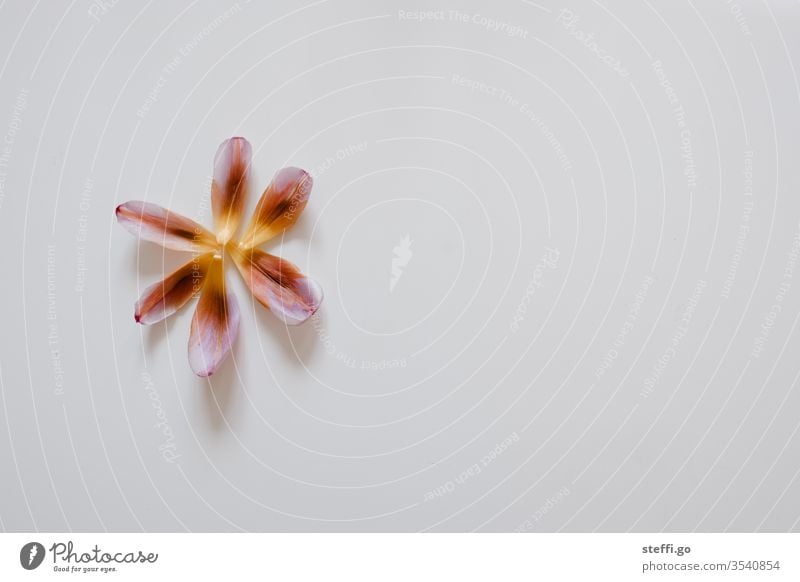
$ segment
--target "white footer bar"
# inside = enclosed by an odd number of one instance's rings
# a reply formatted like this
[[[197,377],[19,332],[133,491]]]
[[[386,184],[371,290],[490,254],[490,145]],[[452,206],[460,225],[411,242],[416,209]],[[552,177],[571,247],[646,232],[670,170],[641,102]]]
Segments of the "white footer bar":
[[[334,534],[110,534],[13,533],[0,535],[0,580],[185,580],[197,575],[201,580],[356,581],[471,581],[540,580],[550,581],[633,580],[732,580],[777,581],[800,580],[800,534]]]

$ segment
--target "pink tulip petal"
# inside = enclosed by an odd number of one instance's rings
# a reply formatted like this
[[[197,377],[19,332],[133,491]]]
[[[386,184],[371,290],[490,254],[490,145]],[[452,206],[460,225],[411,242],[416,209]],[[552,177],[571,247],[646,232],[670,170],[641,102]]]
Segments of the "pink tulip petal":
[[[223,142],[219,147],[214,160],[214,171],[212,185],[211,200],[217,234],[221,243],[225,243],[235,234],[240,222],[248,191],[252,149],[248,141],[241,137],[233,137]]]
[[[204,255],[199,255],[179,268],[163,280],[152,285],[147,288],[135,305],[135,320],[140,324],[149,325],[160,321],[173,314],[199,292],[213,255],[209,253]]]
[[[260,199],[242,241],[244,246],[250,248],[258,246],[291,226],[295,223],[307,204],[313,184],[313,178],[303,169],[292,167],[287,167],[278,171]]]
[[[202,226],[190,219],[155,204],[139,201],[130,201],[120,205],[116,209],[117,220],[127,230],[141,239],[159,244],[164,247],[182,251],[205,252],[215,249],[217,245],[215,236]]]
[[[240,320],[238,304],[234,295],[226,291],[222,259],[216,256],[210,267],[193,317],[190,334],[188,353],[191,369],[200,377],[210,376],[217,370],[229,353],[237,335]]]
[[[304,322],[317,311],[323,298],[322,288],[311,279],[305,276],[290,262],[256,249],[238,249],[232,251],[233,258],[246,283],[257,300],[288,325],[297,325]]]

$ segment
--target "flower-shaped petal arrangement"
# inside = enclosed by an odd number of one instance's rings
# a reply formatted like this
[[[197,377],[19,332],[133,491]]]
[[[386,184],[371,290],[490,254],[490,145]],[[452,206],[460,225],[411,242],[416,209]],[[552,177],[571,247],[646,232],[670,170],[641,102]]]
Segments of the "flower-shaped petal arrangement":
[[[161,281],[147,288],[135,305],[135,321],[145,325],[156,323],[174,313],[199,293],[199,300],[192,320],[188,351],[190,366],[198,376],[205,377],[214,373],[229,353],[237,335],[240,317],[236,297],[227,290],[224,272],[225,256],[231,258],[256,299],[288,325],[301,324],[317,311],[323,296],[320,285],[302,274],[292,263],[256,248],[294,224],[307,203],[313,183],[311,176],[302,169],[290,167],[279,170],[261,197],[241,239],[236,239],[245,205],[250,178],[251,146],[245,138],[235,137],[221,143],[215,158],[211,197],[215,226],[214,233],[192,220],[154,204],[132,200],[117,207],[116,216],[121,225],[141,239],[159,244],[166,248],[193,253],[192,259]]]

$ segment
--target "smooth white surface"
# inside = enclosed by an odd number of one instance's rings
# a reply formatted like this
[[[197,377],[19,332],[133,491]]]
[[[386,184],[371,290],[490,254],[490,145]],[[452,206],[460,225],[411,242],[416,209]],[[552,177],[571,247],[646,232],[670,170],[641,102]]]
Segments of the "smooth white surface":
[[[0,168],[2,343],[0,347],[0,527],[10,530],[217,531],[458,531],[791,530],[800,519],[797,359],[800,288],[795,279],[800,240],[800,93],[797,73],[799,8],[788,2],[598,4],[368,2],[324,0],[312,3],[75,3],[58,7],[7,1],[0,9],[0,138],[7,147]],[[113,221],[117,203],[144,198],[211,225],[208,195],[212,157],[221,140],[243,134],[254,144],[254,201],[278,167],[295,164],[315,173],[315,185],[306,213],[285,238],[268,246],[320,282],[327,296],[316,320],[289,330],[250,299],[233,268],[227,274],[243,309],[235,356],[209,381],[193,377],[186,356],[191,307],[152,329],[134,325],[132,306],[141,290],[180,263],[180,255],[135,240]],[[422,23],[406,14],[428,7],[436,13]]]

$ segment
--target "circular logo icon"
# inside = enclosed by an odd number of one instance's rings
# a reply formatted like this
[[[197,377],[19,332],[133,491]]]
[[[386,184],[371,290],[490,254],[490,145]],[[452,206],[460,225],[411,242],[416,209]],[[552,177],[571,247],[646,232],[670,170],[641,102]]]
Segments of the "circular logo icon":
[[[43,545],[37,542],[29,542],[23,546],[20,552],[20,562],[23,568],[27,570],[32,570],[40,566],[44,559],[46,551]]]

